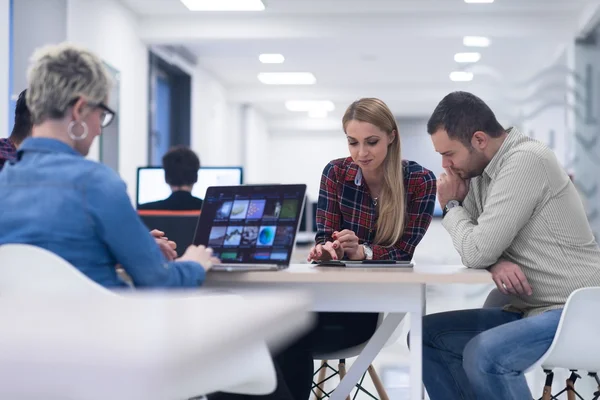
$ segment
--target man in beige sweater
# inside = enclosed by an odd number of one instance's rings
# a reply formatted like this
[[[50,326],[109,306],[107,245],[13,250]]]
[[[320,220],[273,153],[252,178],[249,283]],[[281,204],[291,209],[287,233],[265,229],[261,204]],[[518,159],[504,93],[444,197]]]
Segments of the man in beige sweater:
[[[515,128],[505,129],[500,125],[491,109],[478,97],[466,92],[455,92],[448,95],[438,104],[429,121],[427,128],[436,151],[441,154],[445,171],[438,179],[438,200],[444,212],[443,223],[466,267],[489,269],[499,290],[510,295],[510,304],[503,309],[478,309],[447,312],[425,316],[423,324],[424,383],[431,400],[469,399],[532,399],[523,373],[546,352],[554,337],[563,307],[569,295],[578,288],[600,285],[600,251],[590,228],[579,194],[552,151],[543,144],[524,136]]]

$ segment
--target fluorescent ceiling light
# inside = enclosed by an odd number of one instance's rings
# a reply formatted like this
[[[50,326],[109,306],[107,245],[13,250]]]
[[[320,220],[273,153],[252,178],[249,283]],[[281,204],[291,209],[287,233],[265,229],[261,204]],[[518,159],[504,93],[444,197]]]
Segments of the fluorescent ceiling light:
[[[470,47],[488,47],[490,44],[490,39],[486,37],[478,36],[465,36],[463,39],[463,45]]]
[[[455,71],[450,73],[450,78],[452,81],[459,82],[464,82],[471,81],[473,78],[473,73],[469,72],[461,71]]]
[[[316,83],[316,78],[312,73],[308,72],[271,72],[267,73],[258,73],[258,80],[264,84],[273,85],[311,85]]]
[[[299,112],[323,111],[327,112],[334,111],[335,107],[334,103],[328,100],[323,101],[319,100],[315,101],[295,100],[290,100],[285,103],[286,108],[290,111]]]
[[[481,54],[476,52],[467,52],[463,53],[456,53],[454,57],[455,62],[462,63],[473,63],[478,62],[481,58]]]
[[[269,64],[276,63],[283,63],[285,59],[283,55],[281,54],[261,54],[259,57],[259,61],[263,63]]]
[[[494,0],[463,0],[466,2],[464,3],[479,4],[489,4],[494,2]]]
[[[325,110],[311,110],[308,112],[308,116],[311,118],[326,118],[328,114],[329,113]]]
[[[181,0],[184,5],[191,11],[261,11],[266,10],[262,0]]]

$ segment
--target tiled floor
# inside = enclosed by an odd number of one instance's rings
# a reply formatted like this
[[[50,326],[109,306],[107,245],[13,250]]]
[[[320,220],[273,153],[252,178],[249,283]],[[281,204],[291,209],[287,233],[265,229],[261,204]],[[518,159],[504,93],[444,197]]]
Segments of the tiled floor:
[[[396,343],[384,349],[377,358],[374,364],[387,390],[391,400],[402,400],[409,399],[408,382],[408,363],[409,351],[406,345],[406,337],[409,327],[409,321],[405,320],[401,323],[402,334]],[[450,310],[481,307],[493,285],[454,285],[436,286],[429,286],[427,293],[427,314]],[[454,250],[448,236],[439,222],[435,220],[415,253],[415,262],[424,263],[455,264],[460,263],[460,259]],[[577,381],[576,388],[586,400],[593,398],[592,394],[596,389],[591,377],[583,376],[581,381]],[[545,376],[541,370],[529,377],[530,386],[537,398],[541,397]],[[556,371],[554,385],[555,392],[561,390],[568,375],[568,371]],[[299,249],[295,256],[299,261],[306,258],[306,249]],[[365,386],[375,393],[374,389],[370,381],[366,379]],[[360,393],[356,399],[368,399],[367,395]],[[347,360],[348,368],[353,360]],[[451,394],[444,400],[452,400]],[[566,394],[558,399],[567,399]],[[332,378],[332,383],[338,382]]]

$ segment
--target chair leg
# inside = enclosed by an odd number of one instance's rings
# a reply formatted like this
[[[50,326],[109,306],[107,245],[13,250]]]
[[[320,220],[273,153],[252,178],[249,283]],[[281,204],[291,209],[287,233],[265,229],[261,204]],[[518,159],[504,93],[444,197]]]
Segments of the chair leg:
[[[576,400],[574,385],[575,382],[569,378],[566,380],[567,396],[567,400]]]
[[[368,366],[368,371],[371,379],[379,396],[380,400],[389,400],[389,398],[383,384],[380,379],[373,365]]]
[[[327,360],[323,360],[322,359],[317,382],[317,386],[315,390],[315,399],[318,400],[322,399],[324,396],[324,384],[323,382],[325,379],[326,374],[327,370]]]
[[[544,387],[542,396],[540,400],[551,400],[552,398],[552,384],[554,376],[554,373],[550,370],[543,370],[546,374],[546,379]]]
[[[344,359],[340,359],[339,362],[337,371],[328,364],[327,360],[322,360],[320,368],[314,373],[313,377],[318,374],[317,380],[313,382],[312,389],[315,396],[315,400],[320,400],[325,398],[329,398],[335,389],[328,393],[325,389],[325,382],[339,374],[341,380],[346,376],[346,365]],[[358,394],[361,390],[366,395],[375,400],[390,400],[381,381],[373,366],[371,364],[363,375],[359,382],[357,382],[355,386],[356,390],[354,397],[355,400]],[[363,382],[367,374],[368,372],[379,397],[379,399],[371,394],[368,390],[363,387]],[[327,377],[326,369],[331,369],[334,373]],[[349,400],[352,398],[348,395],[345,400]]]
[[[578,398],[582,400],[584,400],[582,396],[575,390],[575,383],[581,376],[577,374],[575,370],[571,370],[571,374],[569,378],[567,379],[566,384],[567,396],[568,400],[575,400]]]
[[[346,374],[345,361],[345,360],[341,359],[343,360],[339,360],[338,369],[340,377],[340,381],[343,379]],[[348,395],[346,399],[346,400],[350,400],[350,396]]]
[[[580,377],[575,370],[571,370],[571,375],[566,381],[566,385],[564,389],[559,392],[555,394],[552,394],[552,383],[553,375],[552,371],[545,370],[547,376],[543,394],[541,400],[558,400],[561,395],[566,392],[568,400],[577,400],[577,398],[584,400],[582,396],[575,390],[575,384],[576,380]]]
[[[597,374],[596,372],[589,372],[588,375],[589,376],[593,378],[596,382],[597,386],[597,390],[598,391],[594,392],[594,398],[593,396],[592,400],[599,400],[600,398],[600,379]]]

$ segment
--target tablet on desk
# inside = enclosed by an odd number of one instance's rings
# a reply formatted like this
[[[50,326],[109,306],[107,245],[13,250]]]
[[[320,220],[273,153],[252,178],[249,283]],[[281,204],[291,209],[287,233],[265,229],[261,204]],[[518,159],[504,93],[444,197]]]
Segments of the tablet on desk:
[[[367,268],[371,267],[376,268],[413,268],[413,264],[412,261],[384,260],[362,260],[358,261],[344,260],[341,261],[337,260],[331,260],[329,261],[321,261],[316,263],[316,266],[321,267],[335,267],[358,268]]]

